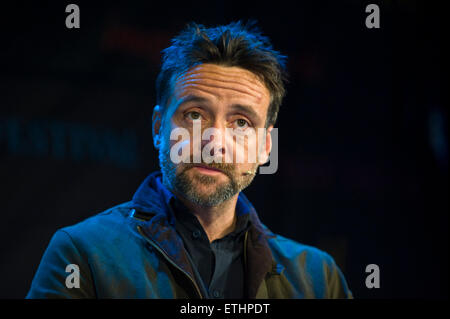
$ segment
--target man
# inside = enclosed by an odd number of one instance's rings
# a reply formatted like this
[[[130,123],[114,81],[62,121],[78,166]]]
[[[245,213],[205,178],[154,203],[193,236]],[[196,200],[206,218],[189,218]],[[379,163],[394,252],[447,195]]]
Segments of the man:
[[[261,223],[254,208],[241,191],[251,183],[259,166],[267,161],[272,145],[271,134],[284,93],[285,58],[273,49],[269,41],[255,27],[238,22],[214,28],[191,24],[172,41],[172,45],[164,51],[162,68],[157,80],[157,100],[152,119],[154,145],[158,149],[161,171],[149,175],[139,188],[130,202],[121,204],[71,227],[65,227],[55,233],[43,257],[28,294],[27,298],[352,298],[351,293],[339,268],[328,254],[315,248],[298,243],[273,233]],[[257,128],[264,129],[257,139],[250,138]],[[256,150],[256,160],[252,160],[252,150]],[[214,134],[204,134],[211,128]],[[246,160],[237,161],[238,156]]]

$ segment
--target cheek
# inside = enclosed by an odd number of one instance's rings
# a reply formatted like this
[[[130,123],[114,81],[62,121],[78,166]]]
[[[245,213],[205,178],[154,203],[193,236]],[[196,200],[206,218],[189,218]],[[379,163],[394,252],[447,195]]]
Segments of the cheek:
[[[239,134],[236,136],[227,136],[227,151],[230,159],[233,154],[235,158],[234,161],[237,164],[248,164],[252,165],[258,163],[260,143],[256,132],[253,130],[245,134]]]
[[[186,129],[173,124],[165,130],[165,133],[163,143],[165,144],[164,151],[171,162],[175,165],[179,165],[183,163],[189,163],[192,152],[191,133]]]

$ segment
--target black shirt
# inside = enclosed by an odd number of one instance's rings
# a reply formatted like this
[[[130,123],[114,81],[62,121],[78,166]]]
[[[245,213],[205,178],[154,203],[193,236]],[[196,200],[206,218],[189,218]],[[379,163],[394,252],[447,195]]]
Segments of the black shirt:
[[[236,208],[236,213],[237,217],[235,230],[222,238],[217,239],[210,243],[206,233],[198,220],[187,208],[181,201],[173,197],[171,204],[175,216],[175,227],[182,239],[189,256],[193,264],[194,270],[206,293],[208,298],[228,299],[245,297],[244,290],[244,237],[246,231],[250,225],[249,213],[242,209]]]

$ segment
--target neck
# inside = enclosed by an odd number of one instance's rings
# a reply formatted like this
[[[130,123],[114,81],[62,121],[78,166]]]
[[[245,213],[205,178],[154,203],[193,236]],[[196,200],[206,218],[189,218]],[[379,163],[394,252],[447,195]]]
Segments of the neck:
[[[223,237],[230,233],[235,229],[236,221],[235,209],[239,193],[217,206],[199,206],[180,196],[179,198],[190,210],[196,217],[202,226],[206,233],[210,242]]]

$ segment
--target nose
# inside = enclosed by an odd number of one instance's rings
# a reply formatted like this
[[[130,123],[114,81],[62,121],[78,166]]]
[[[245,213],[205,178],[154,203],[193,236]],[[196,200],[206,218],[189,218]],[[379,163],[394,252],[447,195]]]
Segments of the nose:
[[[209,125],[201,128],[201,156],[203,161],[207,163],[216,162],[226,162],[227,160],[225,157],[227,152],[226,151],[226,145],[225,136],[226,124],[223,119],[219,118],[215,118],[214,122],[208,122]]]
[[[224,130],[222,130],[217,127],[211,127],[206,129],[202,133],[202,139],[201,146],[202,152],[206,152],[205,156],[206,155],[213,157],[218,157],[225,156],[226,152],[224,137],[225,137]]]

